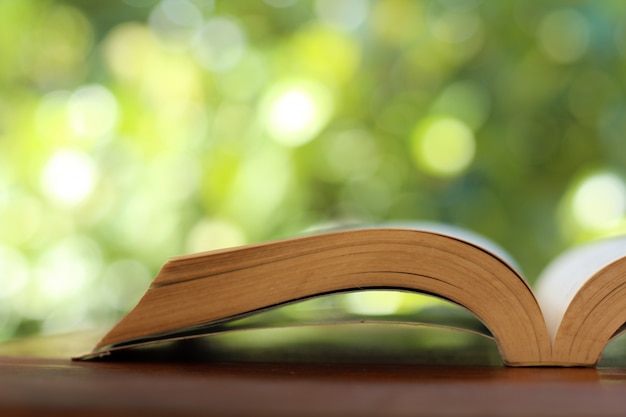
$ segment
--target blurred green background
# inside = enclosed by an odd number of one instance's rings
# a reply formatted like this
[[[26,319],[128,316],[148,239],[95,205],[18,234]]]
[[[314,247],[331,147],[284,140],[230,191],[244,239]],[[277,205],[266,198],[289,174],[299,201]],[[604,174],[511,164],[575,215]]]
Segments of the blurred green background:
[[[551,257],[574,244],[623,231],[626,207],[626,97],[626,3],[619,1],[550,1],[546,2],[455,0],[410,1],[322,0],[209,1],[205,0],[0,0],[0,327],[0,340],[32,333],[66,331],[112,321],[133,306],[163,262],[172,255],[285,237],[312,227],[354,222],[377,223],[392,220],[434,220],[459,225],[483,234],[509,250],[531,282]]]

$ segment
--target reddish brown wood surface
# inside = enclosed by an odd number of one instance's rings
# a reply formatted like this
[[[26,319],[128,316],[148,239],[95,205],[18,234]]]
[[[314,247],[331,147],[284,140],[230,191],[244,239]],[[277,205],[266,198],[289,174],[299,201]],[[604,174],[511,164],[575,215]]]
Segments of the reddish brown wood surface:
[[[483,366],[436,366],[392,364],[215,363],[176,362],[72,362],[68,360],[3,357],[0,361],[0,415],[93,415],[130,415],[153,416],[159,415],[266,416],[422,416],[557,416],[609,416],[626,415],[626,370],[618,368],[580,369],[562,369],[510,368]]]
[[[280,349],[246,345],[239,348],[217,343],[216,339],[199,340],[125,352],[104,361],[79,362],[68,359],[68,353],[93,345],[89,337],[45,337],[0,344],[0,416],[24,415],[45,416],[205,416],[416,416],[626,416],[626,357],[622,344],[616,344],[608,351],[599,368],[506,368],[502,366],[495,344],[482,338],[458,349],[391,349],[390,337],[399,337],[399,333],[377,332],[374,347],[350,334],[357,344],[326,345],[309,341],[304,345],[285,345]]]

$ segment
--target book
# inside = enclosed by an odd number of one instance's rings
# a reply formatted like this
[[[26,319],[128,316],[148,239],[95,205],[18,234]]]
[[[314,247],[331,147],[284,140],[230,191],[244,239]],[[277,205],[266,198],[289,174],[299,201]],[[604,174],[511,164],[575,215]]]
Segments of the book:
[[[202,335],[232,321],[287,304],[336,293],[381,289],[416,292],[433,295],[462,306],[478,318],[494,338],[505,366],[568,366],[589,367],[597,364],[607,343],[622,332],[626,318],[626,238],[619,237],[602,240],[571,249],[555,259],[537,279],[533,290],[508,255],[496,245],[478,235],[452,228],[437,231],[399,227],[381,227],[336,231],[175,257],[166,262],[136,306],[110,330],[84,359],[107,356],[115,351],[158,342]]]

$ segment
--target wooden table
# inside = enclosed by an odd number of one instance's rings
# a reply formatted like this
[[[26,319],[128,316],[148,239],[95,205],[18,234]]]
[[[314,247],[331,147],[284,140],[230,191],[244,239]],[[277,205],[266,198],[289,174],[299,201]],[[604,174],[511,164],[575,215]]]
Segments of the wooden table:
[[[0,351],[0,416],[21,415],[69,416],[78,415],[155,416],[159,415],[264,416],[566,416],[626,416],[626,368],[620,365],[602,366],[596,369],[572,368],[508,368],[492,363],[459,363],[434,365],[424,352],[412,361],[380,361],[380,357],[369,360],[358,356],[352,361],[337,359],[308,361],[291,358],[282,361],[275,357],[255,359],[245,356],[212,355],[201,360],[191,355],[147,354],[122,356],[113,361],[79,362],[42,355],[36,356],[27,348],[21,350],[14,347]]]

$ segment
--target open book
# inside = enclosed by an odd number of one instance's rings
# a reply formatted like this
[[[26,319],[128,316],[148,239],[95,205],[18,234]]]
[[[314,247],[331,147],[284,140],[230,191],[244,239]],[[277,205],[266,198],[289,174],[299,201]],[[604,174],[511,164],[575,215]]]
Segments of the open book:
[[[399,228],[371,228],[333,232],[172,258],[163,267],[135,308],[110,330],[86,358],[104,356],[114,350],[210,332],[212,327],[275,307],[314,297],[342,292],[381,289],[410,291],[434,295],[463,306],[477,317],[493,335],[505,364],[511,366],[593,366],[598,362],[607,343],[622,331],[626,316],[626,238],[613,238],[570,250],[551,263],[539,279],[534,293],[520,274],[496,247],[478,245],[474,236]]]

